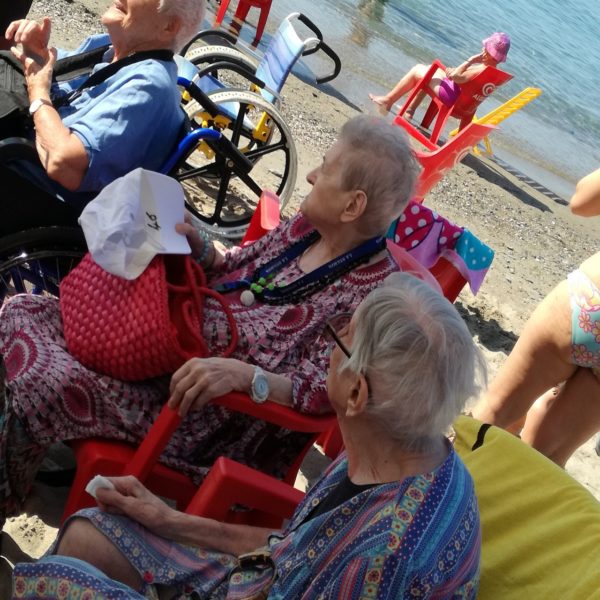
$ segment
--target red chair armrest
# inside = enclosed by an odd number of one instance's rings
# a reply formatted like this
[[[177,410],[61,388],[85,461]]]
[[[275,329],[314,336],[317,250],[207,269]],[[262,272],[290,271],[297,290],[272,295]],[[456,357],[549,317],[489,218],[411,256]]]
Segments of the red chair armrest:
[[[248,394],[240,392],[232,392],[213,400],[214,403],[234,411],[243,413],[258,419],[295,431],[307,433],[315,433],[327,430],[337,422],[334,414],[322,415],[310,415],[302,413],[292,408],[269,401],[259,404],[252,401]]]
[[[172,435],[179,425],[181,418],[176,411],[170,409],[166,403],[162,409],[157,418],[133,456],[131,460],[125,468],[123,473],[133,475],[143,482],[147,477],[168,443]]]
[[[253,402],[247,394],[239,392],[233,392],[212,401],[224,407],[285,428],[304,433],[318,433],[329,430],[337,423],[335,415],[312,416],[301,413],[291,408],[270,401],[260,404]],[[159,458],[181,420],[178,414],[165,404],[159,415],[129,463],[123,473],[134,475],[143,482],[146,478]]]

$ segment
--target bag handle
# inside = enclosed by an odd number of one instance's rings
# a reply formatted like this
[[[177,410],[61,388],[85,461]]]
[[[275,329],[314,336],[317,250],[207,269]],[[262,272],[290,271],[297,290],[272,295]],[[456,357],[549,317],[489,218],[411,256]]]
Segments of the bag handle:
[[[182,286],[170,283],[171,289],[181,292],[191,292],[194,302],[184,304],[182,308],[184,320],[188,326],[190,334],[204,351],[205,356],[209,354],[209,350],[203,336],[196,329],[193,319],[194,305],[197,309],[200,324],[204,323],[203,296],[210,296],[218,302],[225,313],[231,333],[231,341],[221,356],[228,357],[234,352],[239,340],[237,325],[231,309],[222,294],[206,286],[206,277],[203,268],[189,256],[184,261],[188,284]]]

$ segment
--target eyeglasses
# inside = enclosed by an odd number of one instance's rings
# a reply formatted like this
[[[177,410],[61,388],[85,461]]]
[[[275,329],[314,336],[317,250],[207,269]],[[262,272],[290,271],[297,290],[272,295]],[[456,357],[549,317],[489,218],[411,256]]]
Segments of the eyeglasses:
[[[347,332],[343,330],[347,329],[352,317],[352,313],[348,312],[344,312],[336,315],[327,321],[325,327],[325,331],[326,337],[330,337],[338,346],[347,357],[351,359],[351,353],[340,338]]]

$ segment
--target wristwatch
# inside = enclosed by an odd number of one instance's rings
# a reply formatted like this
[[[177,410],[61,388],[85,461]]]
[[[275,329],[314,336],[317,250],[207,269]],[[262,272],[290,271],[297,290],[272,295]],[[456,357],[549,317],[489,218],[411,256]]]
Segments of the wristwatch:
[[[267,377],[263,369],[256,365],[252,381],[250,394],[253,401],[259,404],[265,403],[269,395],[269,385]]]
[[[53,105],[51,101],[47,99],[42,98],[38,98],[31,103],[29,107],[29,114],[33,116],[37,110],[43,106],[44,105],[46,105],[52,107]]]

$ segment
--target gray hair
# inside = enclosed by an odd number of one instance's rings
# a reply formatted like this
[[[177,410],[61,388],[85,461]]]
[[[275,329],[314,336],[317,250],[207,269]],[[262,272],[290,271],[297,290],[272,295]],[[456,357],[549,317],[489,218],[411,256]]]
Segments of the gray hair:
[[[158,12],[178,17],[181,22],[181,28],[174,41],[173,47],[173,51],[178,52],[192,37],[199,29],[205,14],[206,4],[206,0],[159,0],[158,5]]]
[[[339,140],[348,148],[342,168],[342,186],[345,191],[359,189],[365,192],[367,199],[367,208],[360,224],[361,229],[364,233],[372,235],[385,233],[393,220],[400,216],[412,197],[420,168],[404,130],[388,123],[382,118],[364,115],[359,115],[346,122],[341,130]]]
[[[366,413],[406,449],[423,452],[439,435],[443,435],[464,406],[467,399],[477,394],[486,379],[485,361],[458,312],[450,302],[424,282],[406,273],[397,273],[387,278],[384,286],[371,292],[359,306],[355,314],[356,325],[351,350],[352,357],[341,362],[340,369],[364,374],[368,378],[370,397]]]

